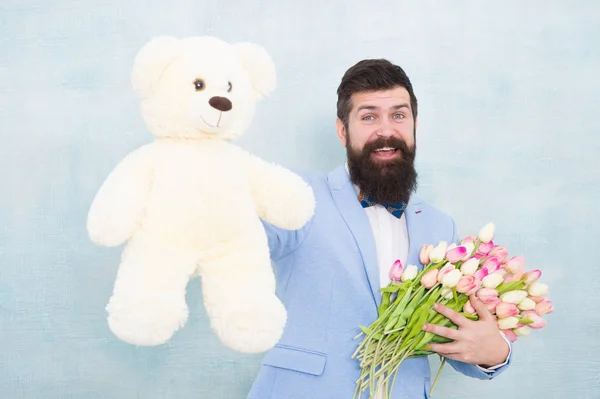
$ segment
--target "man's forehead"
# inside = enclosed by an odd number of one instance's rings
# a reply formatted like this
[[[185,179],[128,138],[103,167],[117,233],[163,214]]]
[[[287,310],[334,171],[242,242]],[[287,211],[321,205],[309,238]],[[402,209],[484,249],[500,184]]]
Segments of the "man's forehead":
[[[358,109],[358,107],[366,105],[377,107],[386,107],[384,108],[393,107],[402,104],[408,104],[410,108],[410,96],[407,90],[403,87],[397,87],[393,89],[373,91],[365,91],[353,93],[351,97],[351,101],[354,109]]]

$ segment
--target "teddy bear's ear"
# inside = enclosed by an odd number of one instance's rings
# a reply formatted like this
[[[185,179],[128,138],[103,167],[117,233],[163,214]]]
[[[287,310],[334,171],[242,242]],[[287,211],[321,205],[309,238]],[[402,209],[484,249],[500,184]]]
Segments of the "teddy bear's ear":
[[[142,98],[146,98],[152,94],[160,80],[162,74],[165,70],[182,52],[182,41],[176,38],[168,36],[160,36],[153,39],[143,46],[138,53],[135,59],[132,71],[131,78],[133,87],[137,94]]]
[[[244,69],[248,72],[252,84],[258,99],[270,95],[276,86],[276,71],[274,63],[272,59],[264,48],[255,44],[245,42],[233,45],[236,49],[238,56],[242,62]]]

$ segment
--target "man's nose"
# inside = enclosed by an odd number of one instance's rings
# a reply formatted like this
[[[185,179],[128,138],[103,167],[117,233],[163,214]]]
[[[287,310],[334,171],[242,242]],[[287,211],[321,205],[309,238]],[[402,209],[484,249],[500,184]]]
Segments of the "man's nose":
[[[384,120],[382,120],[378,126],[377,135],[378,136],[387,138],[393,136],[396,132],[393,125],[390,121]]]

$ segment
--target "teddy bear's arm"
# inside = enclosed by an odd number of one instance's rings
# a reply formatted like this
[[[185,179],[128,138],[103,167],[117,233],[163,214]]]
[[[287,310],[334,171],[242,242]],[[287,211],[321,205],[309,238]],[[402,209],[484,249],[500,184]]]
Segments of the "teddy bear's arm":
[[[138,225],[140,219],[145,209],[152,178],[152,148],[150,144],[136,150],[125,157],[110,174],[101,187],[94,200],[88,213],[87,226],[89,236],[94,243],[105,246],[117,246],[129,239]]]
[[[312,189],[300,176],[278,165],[269,163],[255,156],[248,154],[246,160],[247,169],[253,197],[260,217],[267,222],[277,227],[289,230],[299,229],[307,223],[314,213],[315,201]]]

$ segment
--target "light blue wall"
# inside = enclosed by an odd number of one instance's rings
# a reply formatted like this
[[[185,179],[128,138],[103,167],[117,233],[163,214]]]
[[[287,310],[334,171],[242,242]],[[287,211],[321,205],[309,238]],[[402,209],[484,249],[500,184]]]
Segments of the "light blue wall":
[[[253,41],[266,47],[278,66],[279,86],[273,96],[259,105],[252,128],[238,143],[262,157],[292,167],[325,172],[344,160],[344,153],[334,136],[335,90],[345,69],[363,57],[385,57],[402,65],[412,79],[421,104],[418,143],[421,196],[455,216],[463,234],[472,233],[490,219],[498,224],[498,240],[527,257],[532,268],[542,268],[557,310],[549,319],[548,327],[515,344],[514,367],[493,383],[467,379],[447,369],[437,389],[437,398],[600,398],[600,331],[598,255],[600,180],[600,3],[596,1],[352,1],[236,1],[2,0],[0,7],[0,393],[0,398],[244,398],[258,369],[260,356],[241,356],[223,348],[209,331],[197,280],[188,287],[191,316],[188,324],[164,347],[138,349],[117,341],[107,329],[104,308],[111,291],[121,249],[97,248],[87,240],[84,221],[91,200],[108,173],[125,154],[152,139],[142,123],[128,79],[133,56],[148,39],[159,34],[188,35],[211,34],[229,41]]]

